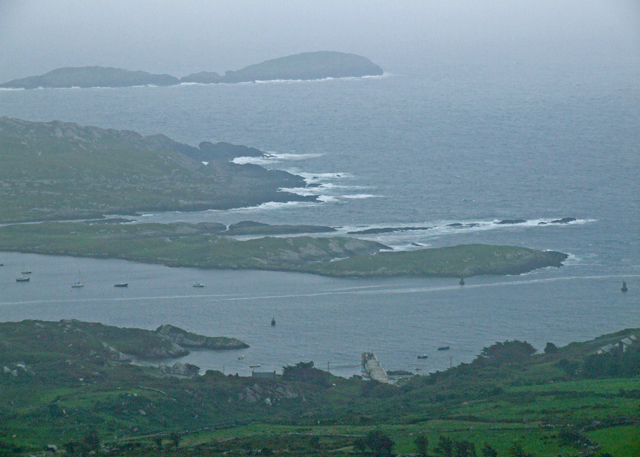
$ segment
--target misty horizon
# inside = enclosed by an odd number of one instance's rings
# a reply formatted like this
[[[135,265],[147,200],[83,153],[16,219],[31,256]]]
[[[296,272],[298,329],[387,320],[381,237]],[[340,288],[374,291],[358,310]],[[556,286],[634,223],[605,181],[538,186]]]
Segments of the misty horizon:
[[[191,2],[186,6],[173,1],[154,2],[153,7],[147,4],[120,2],[105,4],[68,0],[54,3],[8,1],[0,4],[0,42],[4,48],[0,61],[0,82],[41,74],[62,67],[102,66],[181,76],[203,71],[223,73],[267,60],[301,52],[336,51],[363,55],[384,68],[387,73],[422,73],[426,68],[434,70],[465,66],[483,68],[493,72],[518,72],[541,68],[560,72],[572,67],[579,70],[587,67],[615,69],[637,68],[640,45],[640,8],[636,2],[537,2],[533,5],[492,2],[404,2],[397,4],[386,2],[355,2],[345,5],[335,2],[291,5],[283,1],[265,4],[218,2]]]

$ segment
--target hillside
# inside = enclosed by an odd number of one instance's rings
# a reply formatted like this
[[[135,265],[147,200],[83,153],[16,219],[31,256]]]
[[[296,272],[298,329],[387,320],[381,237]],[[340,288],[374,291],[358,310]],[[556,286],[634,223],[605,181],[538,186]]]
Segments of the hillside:
[[[304,178],[281,171],[268,170],[256,165],[238,165],[230,160],[239,155],[260,155],[257,149],[223,143],[214,144],[204,141],[198,148],[179,143],[162,135],[142,136],[136,132],[105,129],[55,121],[46,123],[32,122],[2,117],[0,121],[0,197],[0,223],[97,217],[107,214],[131,214],[142,211],[188,211],[252,206],[271,201],[315,201],[315,196],[307,197],[279,191],[280,188],[305,187]]]
[[[416,437],[427,438],[426,451],[431,456],[594,456],[636,457],[640,447],[640,396],[637,388],[640,377],[640,345],[633,341],[625,350],[596,354],[601,345],[638,337],[640,329],[630,329],[589,341],[556,348],[552,343],[539,353],[526,342],[508,341],[485,347],[473,362],[423,376],[415,376],[395,386],[355,378],[339,378],[314,367],[313,361],[285,366],[275,379],[229,376],[210,370],[200,377],[174,376],[161,367],[124,364],[107,356],[111,350],[100,343],[106,339],[117,345],[113,335],[127,335],[134,331],[76,321],[0,323],[0,455],[30,455],[51,444],[72,454],[87,455],[91,450],[111,455],[276,455],[369,455],[386,436],[397,456],[416,453]],[[56,344],[39,345],[38,340]]]

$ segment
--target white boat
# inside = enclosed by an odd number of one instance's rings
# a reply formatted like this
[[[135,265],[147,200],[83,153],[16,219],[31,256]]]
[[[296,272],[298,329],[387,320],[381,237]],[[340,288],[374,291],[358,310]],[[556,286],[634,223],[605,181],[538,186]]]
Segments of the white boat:
[[[257,368],[262,366],[260,364],[256,364],[254,365],[250,365],[250,368]]]
[[[242,360],[246,357],[244,355],[240,355],[239,357],[238,355],[238,360]]]
[[[30,270],[26,269],[22,271],[21,274],[24,275],[28,275],[32,273]]]
[[[26,282],[30,281],[30,277],[22,275],[16,278],[16,282]]]
[[[197,282],[192,286],[195,288],[203,288],[205,287],[204,284]]]

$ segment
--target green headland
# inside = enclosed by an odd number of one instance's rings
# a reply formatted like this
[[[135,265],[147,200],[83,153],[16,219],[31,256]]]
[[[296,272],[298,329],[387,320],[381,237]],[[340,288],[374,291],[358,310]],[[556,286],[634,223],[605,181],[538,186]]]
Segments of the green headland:
[[[252,164],[237,165],[231,161],[234,157],[262,155],[258,149],[221,143],[203,142],[197,147],[176,142],[163,135],[143,136],[135,132],[90,127],[56,121],[46,123],[25,121],[3,117],[0,121],[0,201],[0,223],[92,218],[108,214],[130,214],[153,211],[193,211],[254,206],[267,202],[315,201],[316,197],[280,192],[281,188],[305,187],[304,178],[283,171],[271,170]]]
[[[568,255],[552,251],[542,251],[513,246],[465,245],[405,252],[386,252],[389,248],[376,242],[347,237],[331,236],[314,237],[308,236],[274,237],[264,236],[246,240],[238,240],[232,235],[245,233],[232,225],[228,231],[223,224],[143,224],[126,224],[99,221],[78,223],[49,222],[38,224],[0,226],[0,250],[55,255],[123,259],[147,263],[157,263],[175,267],[191,267],[207,269],[246,269],[300,272],[340,277],[389,277],[402,276],[425,277],[467,277],[479,275],[519,274],[544,267],[560,267]],[[253,234],[259,228],[268,233],[298,233],[306,230],[319,232],[329,228],[309,226],[276,226],[241,224],[253,228]]]
[[[255,269],[300,272],[340,277],[466,277],[480,275],[519,274],[543,267],[560,267],[567,256],[562,253],[507,246],[470,245],[396,252],[379,243],[346,236],[332,236],[333,227],[302,225],[274,225],[245,221],[228,226],[214,223],[190,224],[129,224],[117,219],[105,219],[109,214],[134,215],[142,212],[193,211],[253,206],[268,202],[316,201],[316,196],[300,196],[279,189],[306,187],[303,177],[250,164],[242,165],[232,162],[235,157],[264,155],[259,149],[225,143],[203,142],[197,147],[176,142],[162,135],[143,136],[134,132],[87,127],[57,121],[40,123],[0,117],[0,224],[0,250],[43,254],[122,259],[173,266],[218,269]],[[87,222],[53,222],[29,224],[23,222],[77,220],[94,219]]]

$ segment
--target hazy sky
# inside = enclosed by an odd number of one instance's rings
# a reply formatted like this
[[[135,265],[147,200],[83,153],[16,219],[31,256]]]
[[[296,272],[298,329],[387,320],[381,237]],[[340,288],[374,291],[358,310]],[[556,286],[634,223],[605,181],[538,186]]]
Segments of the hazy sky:
[[[548,56],[581,58],[592,55],[632,57],[640,55],[640,2],[636,0],[504,0],[351,0],[263,1],[145,0],[0,0],[0,81],[42,73],[63,66],[103,65],[181,75],[203,70],[223,72],[267,59],[304,51],[335,50],[365,55],[391,72],[411,71],[425,65],[469,58],[491,60]]]

